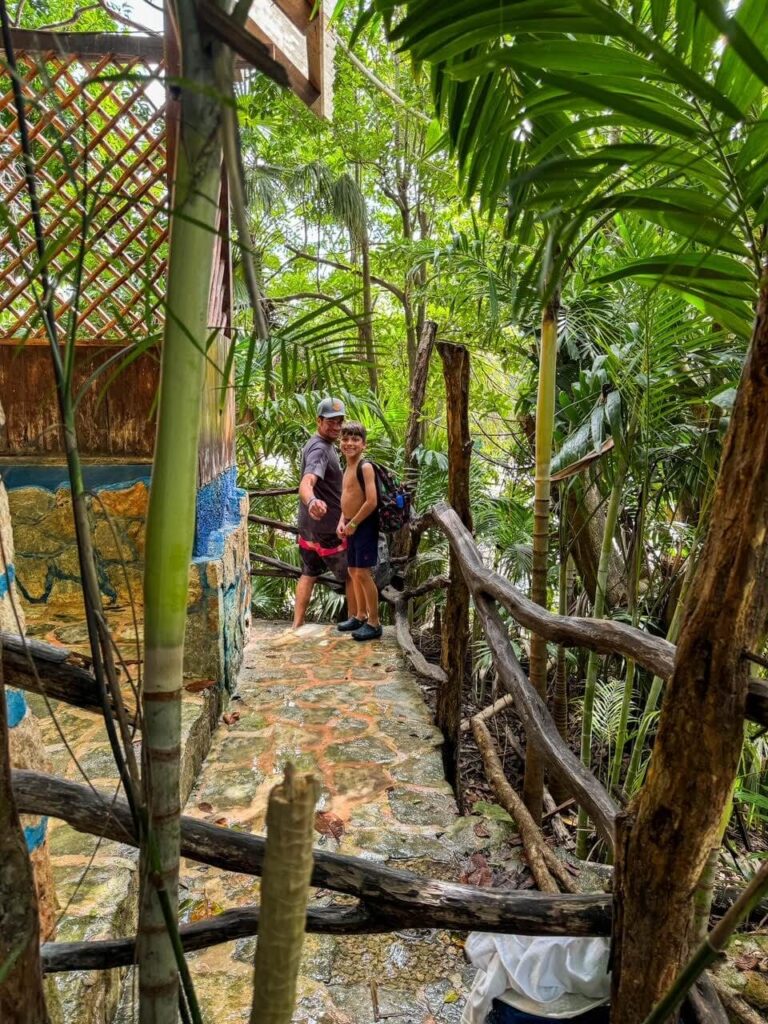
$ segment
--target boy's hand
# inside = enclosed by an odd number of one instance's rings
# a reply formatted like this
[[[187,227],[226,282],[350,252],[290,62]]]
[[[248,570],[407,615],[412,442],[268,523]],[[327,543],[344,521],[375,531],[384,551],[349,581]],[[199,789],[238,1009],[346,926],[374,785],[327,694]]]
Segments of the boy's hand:
[[[343,521],[340,521],[337,527],[336,531],[338,538],[342,538],[346,535],[346,530]]]

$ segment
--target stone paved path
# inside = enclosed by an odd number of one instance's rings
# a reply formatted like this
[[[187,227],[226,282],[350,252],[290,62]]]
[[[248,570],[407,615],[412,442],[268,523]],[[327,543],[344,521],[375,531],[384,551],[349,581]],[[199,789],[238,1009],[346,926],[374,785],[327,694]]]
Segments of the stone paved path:
[[[302,635],[287,634],[285,624],[256,623],[235,697],[227,714],[240,716],[220,727],[185,813],[255,832],[263,832],[266,797],[289,759],[300,769],[315,769],[322,779],[321,809],[339,816],[345,829],[339,840],[317,834],[317,846],[456,879],[468,854],[486,842],[475,837],[472,819],[459,819],[452,793],[444,779],[439,748],[440,736],[389,630],[381,642],[358,644],[327,626],[309,626]],[[295,1021],[305,1024],[346,1024],[458,1022],[469,976],[459,936],[423,930],[376,936],[342,938],[307,935]],[[189,958],[206,1022],[238,1024],[248,1019],[255,939],[215,947]],[[258,881],[187,861],[183,867],[184,913],[187,920],[258,901]]]

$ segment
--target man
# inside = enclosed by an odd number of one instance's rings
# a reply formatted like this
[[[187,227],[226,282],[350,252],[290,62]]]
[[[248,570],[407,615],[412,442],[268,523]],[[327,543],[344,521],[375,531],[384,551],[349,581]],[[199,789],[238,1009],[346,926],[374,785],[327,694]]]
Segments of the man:
[[[349,617],[355,618],[357,610],[356,597],[348,577],[345,539],[339,537],[336,532],[341,516],[341,496],[343,476],[335,444],[340,435],[345,413],[343,402],[334,398],[325,398],[317,406],[317,431],[305,445],[302,452],[298,523],[302,574],[297,585],[293,625],[294,630],[303,625],[306,612],[317,577],[328,570],[346,587]]]

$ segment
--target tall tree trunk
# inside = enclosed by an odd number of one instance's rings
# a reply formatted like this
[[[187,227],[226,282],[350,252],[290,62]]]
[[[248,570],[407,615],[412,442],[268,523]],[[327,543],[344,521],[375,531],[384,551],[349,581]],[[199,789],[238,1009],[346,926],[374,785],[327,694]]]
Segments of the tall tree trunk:
[[[597,585],[597,573],[604,527],[605,514],[599,489],[592,481],[583,486],[579,478],[574,478],[568,488],[566,502],[566,510],[572,538],[571,554],[590,601],[594,604]],[[618,554],[614,552],[611,558],[607,580],[606,597],[607,606],[611,608],[623,602],[626,596],[626,587],[624,567]]]
[[[361,341],[365,350],[370,390],[377,395],[379,386],[378,371],[373,332],[373,310],[371,280],[370,256],[367,226],[360,240],[363,291],[362,295],[363,303],[363,314],[359,329]]]
[[[535,434],[535,485],[531,599],[543,607],[547,604],[547,574],[550,510],[551,468],[556,382],[558,293],[544,307],[542,318]],[[543,760],[532,744],[527,744],[523,796],[527,809],[537,824],[541,824],[544,781]],[[547,668],[547,645],[544,639],[533,633],[530,646],[530,681],[538,693],[546,700]]]
[[[447,591],[442,627],[441,664],[447,676],[447,682],[438,689],[436,720],[444,735],[443,755],[447,778],[457,787],[460,737],[461,707],[469,630],[469,593],[458,561],[452,550],[449,557],[450,582]],[[472,531],[472,522],[469,495],[471,440],[469,430],[469,352],[462,346],[438,343],[437,348],[443,362],[446,393],[449,475],[448,500],[466,527]]]
[[[417,353],[419,338],[417,331],[407,281],[405,287],[401,293],[401,302],[403,307],[406,332],[406,344],[409,376],[409,380],[413,380],[417,358]]]
[[[138,956],[140,971],[140,1011],[142,1024],[176,1024],[178,1009],[177,963],[168,930],[166,917],[176,918],[179,856],[179,770],[182,667],[189,567],[194,534],[199,428],[208,326],[208,309],[215,226],[222,167],[219,106],[214,85],[213,46],[202,41],[192,0],[180,0],[177,6],[181,47],[182,77],[179,129],[173,192],[165,326],[162,355],[158,423],[147,524],[144,593],[145,637],[145,668],[143,698],[143,754],[149,833],[143,852],[142,891]]]
[[[693,939],[693,897],[711,847],[716,844],[724,808],[729,800],[742,746],[748,675],[744,651],[753,648],[764,625],[768,598],[765,575],[768,564],[768,272],[764,269],[751,343],[726,436],[707,537],[686,605],[673,674],[667,687],[647,782],[629,810],[618,845],[615,879],[613,1018],[614,1024],[640,1024],[686,962]]]
[[[414,367],[410,380],[409,415],[405,436],[404,457],[405,480],[412,492],[416,491],[418,485],[419,471],[413,454],[423,442],[425,433],[422,415],[428,379],[430,360],[436,337],[437,325],[434,321],[425,321],[416,355]],[[407,525],[392,538],[391,553],[393,557],[415,557],[421,536],[414,538]]]
[[[0,656],[0,1020],[5,1024],[47,1024],[48,1017],[45,1005],[39,950],[39,919],[33,872],[12,791],[8,724],[5,690],[2,679],[2,660]]]
[[[425,431],[422,416],[428,378],[430,360],[436,337],[437,325],[434,321],[428,320],[424,322],[419,342],[414,369],[410,379],[409,414],[405,438],[404,452],[405,470],[411,485],[415,486],[417,475],[417,469],[414,459],[414,452],[423,443]]]

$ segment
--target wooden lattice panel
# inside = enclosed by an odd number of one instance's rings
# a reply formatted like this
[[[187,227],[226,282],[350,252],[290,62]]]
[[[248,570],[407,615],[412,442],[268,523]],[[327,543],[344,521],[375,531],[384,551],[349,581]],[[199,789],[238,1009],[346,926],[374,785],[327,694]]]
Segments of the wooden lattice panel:
[[[51,53],[16,55],[22,82],[46,239],[48,268],[55,287],[54,305],[58,322],[65,330],[74,299],[76,270],[82,258],[82,282],[78,304],[77,338],[110,342],[136,342],[158,332],[162,323],[167,240],[167,186],[164,87],[159,79],[163,66],[106,55],[97,59]],[[18,127],[8,73],[0,68],[0,196],[9,221],[0,220],[0,340],[30,341],[44,335],[29,278],[37,261],[30,204],[24,181]]]

